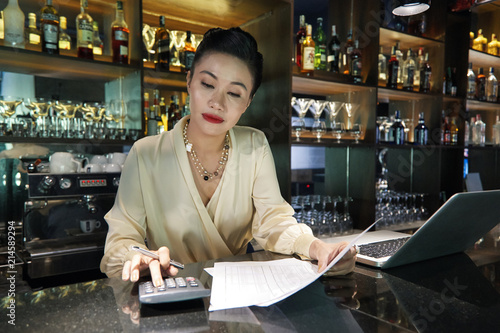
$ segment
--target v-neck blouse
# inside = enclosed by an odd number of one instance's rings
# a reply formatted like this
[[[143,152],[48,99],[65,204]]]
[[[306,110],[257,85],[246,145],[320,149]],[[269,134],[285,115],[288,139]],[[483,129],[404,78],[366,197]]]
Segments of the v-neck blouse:
[[[121,176],[120,185],[112,209],[104,216],[109,226],[101,269],[109,276],[120,275],[124,261],[131,259],[136,252],[129,250],[132,245],[145,246],[145,240],[149,249],[155,250],[162,246],[168,246],[172,258],[186,263],[203,261],[245,253],[248,242],[253,238],[266,250],[287,254],[297,253],[308,256],[310,244],[315,240],[309,227],[296,221],[293,217],[293,208],[281,197],[272,153],[264,134],[260,131],[249,127],[237,126],[230,130],[231,150],[222,178],[209,203],[205,206],[196,187],[183,140],[182,131],[189,116],[182,118],[171,131],[138,140],[133,146],[126,160]]]

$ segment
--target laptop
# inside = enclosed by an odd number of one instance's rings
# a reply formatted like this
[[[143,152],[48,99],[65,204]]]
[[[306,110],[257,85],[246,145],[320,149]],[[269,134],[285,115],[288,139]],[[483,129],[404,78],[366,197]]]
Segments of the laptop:
[[[357,256],[357,262],[384,269],[395,267],[461,252],[472,247],[478,240],[500,222],[500,190],[477,192],[465,192],[455,194],[438,209],[413,235],[385,230],[369,232],[362,236],[356,243],[361,251]],[[383,253],[375,253],[373,247],[379,246],[383,247]],[[333,241],[340,241],[347,237],[338,237]]]

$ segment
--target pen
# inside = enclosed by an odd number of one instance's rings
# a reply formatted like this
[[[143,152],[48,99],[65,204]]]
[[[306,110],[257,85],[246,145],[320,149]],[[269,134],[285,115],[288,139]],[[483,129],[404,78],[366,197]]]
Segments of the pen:
[[[140,246],[132,246],[131,248],[134,250],[139,252],[154,259],[159,259],[159,256],[156,254],[152,252],[139,247]],[[177,268],[184,269],[184,265],[181,263],[171,259],[170,262],[170,264]]]

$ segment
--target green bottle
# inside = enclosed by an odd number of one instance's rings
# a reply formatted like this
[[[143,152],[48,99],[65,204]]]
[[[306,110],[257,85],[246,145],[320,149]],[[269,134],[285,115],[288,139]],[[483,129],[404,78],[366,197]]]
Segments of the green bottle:
[[[315,54],[314,65],[315,69],[320,70],[326,70],[327,61],[326,42],[326,38],[325,33],[323,29],[323,18],[319,17],[321,18],[317,18],[317,28],[313,38],[315,42]]]

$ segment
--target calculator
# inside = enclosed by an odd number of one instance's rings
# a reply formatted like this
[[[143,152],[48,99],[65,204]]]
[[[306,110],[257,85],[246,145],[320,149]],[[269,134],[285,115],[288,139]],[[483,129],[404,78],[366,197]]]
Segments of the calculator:
[[[164,280],[163,286],[155,287],[151,281],[143,282],[139,283],[139,302],[149,304],[165,303],[189,300],[206,297],[210,296],[211,290],[204,287],[202,283],[197,278],[191,277],[178,277],[172,278],[172,277]]]

